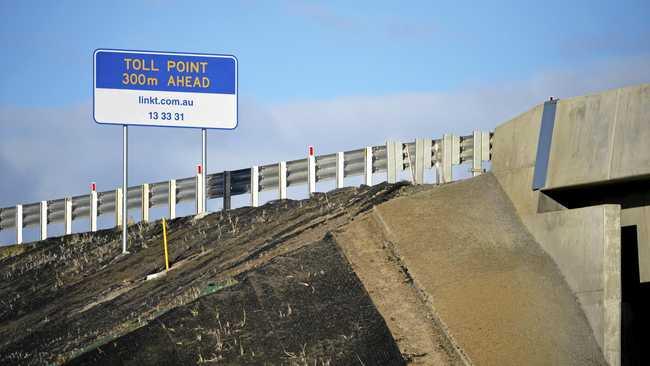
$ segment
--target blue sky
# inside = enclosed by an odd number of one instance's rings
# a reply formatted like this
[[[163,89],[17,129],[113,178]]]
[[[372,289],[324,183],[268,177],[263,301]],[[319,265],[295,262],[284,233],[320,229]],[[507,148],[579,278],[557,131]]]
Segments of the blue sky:
[[[201,1],[146,1],[0,1],[0,143],[0,207],[84,193],[90,181],[97,181],[100,189],[112,189],[121,183],[120,127],[96,125],[92,119],[92,50],[106,48],[233,54],[239,59],[240,125],[236,131],[209,133],[209,172],[298,158],[310,143],[321,153],[382,143],[387,138],[437,137],[444,132],[468,133],[475,128],[488,130],[551,96],[567,97],[650,81],[650,3],[646,1],[589,1],[555,2],[495,1],[411,2],[349,1]],[[135,184],[191,175],[199,158],[200,134],[194,130],[131,128],[131,182]]]

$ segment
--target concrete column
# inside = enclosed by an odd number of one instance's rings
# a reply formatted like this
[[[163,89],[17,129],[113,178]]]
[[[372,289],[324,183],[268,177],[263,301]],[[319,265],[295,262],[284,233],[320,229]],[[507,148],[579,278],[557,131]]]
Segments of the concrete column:
[[[387,167],[387,183],[396,183],[399,171],[401,171],[401,153],[400,149],[401,143],[398,141],[388,140],[386,143]]]
[[[364,177],[364,184],[370,186],[372,185],[372,175],[373,171],[372,164],[373,162],[372,147],[366,147],[365,150],[365,156]]]
[[[315,156],[311,155],[309,156],[308,157],[308,192],[310,196],[316,191],[316,169]]]
[[[250,182],[251,206],[254,207],[259,207],[259,166],[252,166],[251,169],[251,184]]]
[[[169,219],[173,219],[176,218],[176,181],[177,180],[173,179],[169,181],[168,201],[168,205],[169,213],[168,211]]]
[[[64,235],[68,235],[72,233],[72,200],[70,197],[66,197],[64,201]]]
[[[149,184],[144,184],[142,185],[141,190],[141,196],[142,194],[141,203],[141,221],[145,222],[149,222]]]
[[[16,216],[15,220],[16,234],[16,243],[18,244],[22,244],[23,240],[23,206],[21,205],[16,205]]]
[[[45,240],[47,237],[47,201],[41,201],[40,206],[40,240]]]
[[[336,159],[336,188],[343,188],[344,184],[344,152],[337,152]]]
[[[97,196],[97,192],[92,190],[89,196],[90,202],[90,213],[89,211],[90,219],[90,231],[94,233],[97,229],[97,219],[98,213],[97,209],[98,207]]]
[[[122,190],[121,188],[117,188],[115,194],[115,226],[118,227],[122,227]]]
[[[285,161],[281,161],[278,166],[279,176],[278,184],[279,186],[279,199],[286,199],[287,197],[287,174],[286,163]]]

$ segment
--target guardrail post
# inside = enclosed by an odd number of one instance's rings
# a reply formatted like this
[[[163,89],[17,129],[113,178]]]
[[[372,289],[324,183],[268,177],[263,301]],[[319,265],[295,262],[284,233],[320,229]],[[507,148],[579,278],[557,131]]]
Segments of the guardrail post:
[[[311,197],[316,190],[316,170],[315,157],[313,154],[313,149],[310,149],[310,154],[308,157],[308,192]]]
[[[18,244],[22,244],[23,240],[23,206],[19,204],[20,205],[16,205],[16,209],[15,212],[16,216],[15,218],[16,238],[16,243]]]
[[[40,240],[45,240],[47,237],[47,201],[41,201],[40,206]]]
[[[196,215],[203,213],[203,196],[202,192],[203,188],[202,179],[202,175],[200,172],[201,168],[199,171],[196,176],[195,200]]]
[[[146,184],[146,183],[142,185],[141,190],[141,221],[145,222],[149,222],[149,184]]]
[[[442,175],[441,179],[442,183],[448,183],[453,180],[452,169],[452,165],[457,165],[460,161],[460,144],[459,137],[452,134],[444,134],[442,141],[442,160],[441,165]]]
[[[279,190],[279,198],[282,199],[286,199],[287,197],[287,174],[286,163],[285,161],[281,161],[278,166],[279,176],[278,182]]]
[[[259,207],[259,166],[252,166],[251,169],[251,175],[250,173],[251,179],[250,187],[251,201],[251,207]]]
[[[115,192],[115,226],[119,228],[121,228],[122,224],[122,190],[121,188],[117,188]]]
[[[344,152],[337,152],[336,159],[336,188],[343,188],[344,184]]]
[[[70,197],[66,197],[64,201],[64,235],[68,235],[72,233],[72,200]]]
[[[223,210],[230,210],[231,206],[231,172],[229,171],[224,171],[223,174],[223,180],[224,184],[223,189]]]
[[[396,183],[399,170],[398,171],[399,162],[400,162],[399,158],[401,158],[400,149],[397,147],[399,143],[398,141],[388,140],[386,143],[387,165],[387,183]]]
[[[90,218],[90,231],[94,233],[97,229],[97,212],[98,214],[97,207],[98,209],[97,200],[97,192],[93,190],[92,190],[89,196],[90,202],[90,208],[89,212]]]
[[[471,171],[473,176],[479,176],[482,172],[482,136],[480,131],[473,131],[472,162],[472,167]]]
[[[424,173],[425,169],[431,166],[431,147],[432,149],[431,139],[425,138],[416,138],[415,153],[415,184],[424,184]]]
[[[372,164],[373,162],[372,147],[366,147],[365,150],[365,157],[364,178],[364,184],[370,186],[372,185],[372,179],[373,169]]]
[[[169,217],[170,219],[174,219],[176,216],[176,181],[177,180],[173,179],[169,181],[168,197],[168,201]]]
[[[441,182],[441,144],[440,140],[437,140],[433,142],[432,147],[432,162],[431,167],[435,170],[436,180],[436,184],[440,184]]]

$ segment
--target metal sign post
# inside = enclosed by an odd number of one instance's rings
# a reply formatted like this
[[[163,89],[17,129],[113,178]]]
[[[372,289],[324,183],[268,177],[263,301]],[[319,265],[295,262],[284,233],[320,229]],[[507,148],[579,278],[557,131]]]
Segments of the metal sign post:
[[[128,125],[123,125],[123,167],[122,208],[122,254],[127,254],[127,245],[128,205]]]
[[[201,178],[202,182],[202,193],[203,197],[202,198],[203,212],[207,212],[207,184],[206,180],[207,174],[207,129],[203,128],[202,131],[202,174]]]
[[[207,129],[235,129],[238,121],[238,60],[232,55],[221,55],[99,49],[94,52],[93,107],[93,118],[97,123],[104,124],[123,125],[123,141],[122,252],[127,254],[128,194],[128,125],[198,128],[202,128],[202,171],[199,178],[201,185],[197,187],[197,204],[203,213],[207,210]]]

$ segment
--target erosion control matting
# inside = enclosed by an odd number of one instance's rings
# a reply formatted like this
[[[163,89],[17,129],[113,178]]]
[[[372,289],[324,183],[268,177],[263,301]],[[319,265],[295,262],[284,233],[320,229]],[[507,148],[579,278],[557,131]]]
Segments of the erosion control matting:
[[[396,345],[383,320],[371,302],[365,290],[334,243],[326,239],[318,243],[275,258],[260,268],[241,275],[241,282],[200,298],[186,305],[173,309],[146,326],[90,351],[67,364],[74,365],[187,365],[197,363],[209,363],[225,365],[259,364],[332,365],[404,365],[403,361]]]
[[[194,363],[217,355],[203,345],[196,354],[179,354],[178,345],[166,338],[156,338],[156,334],[172,334],[179,329],[190,329],[194,325],[178,326],[185,320],[191,323],[195,317],[183,318],[191,306],[206,307],[205,316],[216,317],[214,297],[233,304],[219,307],[222,328],[242,320],[243,308],[247,311],[247,324],[255,324],[265,331],[257,332],[247,325],[243,351],[233,347],[251,357],[253,352],[288,362],[303,352],[313,360],[342,359],[382,360],[399,363],[384,324],[369,300],[363,294],[348,267],[342,267],[330,245],[316,254],[306,256],[297,250],[320,244],[327,234],[382,203],[400,194],[405,184],[380,184],[372,187],[346,188],[314,195],[311,199],[299,201],[285,200],[270,202],[258,208],[245,207],[225,212],[212,213],[202,218],[184,217],[168,221],[169,256],[172,267],[167,276],[147,281],[147,276],[164,270],[161,221],[129,226],[129,255],[122,256],[120,231],[109,229],[94,233],[76,234],[23,245],[22,250],[0,259],[0,365],[30,365],[63,364],[88,352],[100,355],[112,341],[129,348],[131,342],[119,343],[123,337],[135,337],[138,348],[170,352]],[[315,266],[302,274],[323,272],[329,277],[315,279],[322,288],[296,284],[292,278],[277,276],[285,262],[298,279],[302,275],[288,264],[304,261],[291,259],[294,254]],[[162,319],[175,323],[169,333],[156,333]],[[280,319],[280,312],[288,313],[290,305],[294,316]],[[194,343],[203,344],[195,337],[210,338],[199,333],[194,335]],[[146,337],[137,338],[137,332],[153,332]],[[182,338],[178,342],[188,345],[190,340]],[[308,277],[299,282],[310,284]],[[256,356],[254,364],[264,359]],[[158,364],[144,360],[141,364]],[[145,357],[156,357],[153,351]],[[339,325],[338,318],[347,325]],[[383,357],[379,350],[387,350]]]

